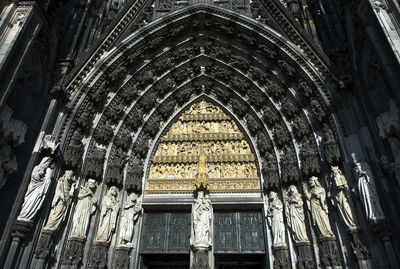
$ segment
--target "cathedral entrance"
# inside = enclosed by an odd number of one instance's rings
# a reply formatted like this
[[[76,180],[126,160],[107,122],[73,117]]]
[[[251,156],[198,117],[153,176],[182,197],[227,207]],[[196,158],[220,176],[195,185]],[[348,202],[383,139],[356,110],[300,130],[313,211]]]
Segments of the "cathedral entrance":
[[[246,268],[250,269],[263,268],[265,252],[265,240],[260,181],[255,155],[243,131],[230,116],[217,105],[204,99],[194,103],[179,116],[161,136],[153,154],[148,174],[144,196],[144,212],[140,250],[144,268],[189,268],[189,262],[185,259],[190,256],[192,266],[198,262],[207,264],[211,268]],[[168,207],[169,203],[176,211],[171,211]],[[195,256],[202,251],[200,258]],[[146,203],[152,204],[146,209]],[[210,213],[205,215],[204,210]],[[196,237],[196,233],[202,234]],[[250,200],[253,204],[249,205]]]

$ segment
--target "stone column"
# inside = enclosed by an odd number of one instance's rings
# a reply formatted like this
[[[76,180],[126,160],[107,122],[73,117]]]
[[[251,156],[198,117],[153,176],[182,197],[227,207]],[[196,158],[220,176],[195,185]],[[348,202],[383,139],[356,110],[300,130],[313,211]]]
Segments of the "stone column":
[[[4,265],[4,269],[12,269],[16,267],[17,266],[13,263],[15,262],[15,258],[18,254],[19,249],[22,242],[26,235],[31,231],[32,225],[31,223],[16,221],[13,226],[12,239],[11,245],[8,252],[5,264]]]

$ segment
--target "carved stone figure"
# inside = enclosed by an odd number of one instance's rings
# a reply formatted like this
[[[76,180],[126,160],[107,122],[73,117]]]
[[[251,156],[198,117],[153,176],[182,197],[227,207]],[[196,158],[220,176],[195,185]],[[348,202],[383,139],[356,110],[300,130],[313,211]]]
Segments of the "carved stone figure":
[[[334,203],[336,206],[342,219],[346,226],[350,230],[355,229],[356,227],[355,219],[353,215],[352,209],[348,201],[346,191],[348,188],[347,181],[345,177],[337,166],[332,166],[331,170],[332,184],[332,188],[334,199]]]
[[[317,226],[320,233],[322,237],[334,237],[331,227],[328,214],[328,207],[326,203],[326,193],[324,189],[320,184],[317,177],[310,177],[309,184],[311,188],[309,192],[306,183],[304,186],[305,195],[308,201],[309,209],[311,213],[314,225]]]
[[[64,176],[60,178],[57,184],[55,194],[53,199],[49,216],[46,225],[43,229],[54,231],[58,230],[61,223],[63,222],[67,209],[76,187],[75,179],[73,175],[73,170],[66,170]]]
[[[112,234],[115,230],[116,222],[120,207],[118,201],[118,190],[116,186],[111,186],[103,200],[100,216],[99,225],[96,238],[96,241],[105,242],[110,242]]]
[[[193,205],[192,213],[193,217],[192,226],[193,224],[193,235],[191,239],[191,245],[195,248],[208,248],[212,246],[211,225],[212,211],[211,202],[208,195],[204,195],[204,191],[199,191]]]
[[[50,157],[44,157],[38,165],[34,167],[31,176],[31,180],[28,186],[25,196],[24,202],[17,220],[32,223],[37,213],[41,207],[46,197],[49,185],[50,185],[53,169],[50,167],[54,160]]]
[[[379,134],[381,138],[387,140],[390,146],[394,160],[395,175],[398,181],[400,181],[400,131],[399,110],[397,104],[395,100],[390,100],[389,105],[391,110],[383,113],[378,116],[376,120],[379,130]]]
[[[142,202],[138,200],[138,197],[136,193],[132,192],[128,197],[126,202],[123,208],[120,225],[120,232],[119,236],[120,238],[120,242],[118,242],[122,245],[131,245],[131,242],[134,230],[134,223],[137,219],[142,208],[141,203]]]
[[[331,164],[335,164],[339,162],[340,160],[341,155],[340,150],[336,142],[335,137],[332,131],[327,124],[323,124],[324,133],[325,133],[324,141],[324,145],[325,153],[327,161]]]
[[[12,149],[9,145],[5,145],[4,147],[0,149],[0,189],[3,187],[11,174],[17,171],[18,167],[16,156],[12,154]]]
[[[271,191],[269,194],[269,199],[267,215],[268,219],[268,224],[270,225],[272,232],[273,242],[273,246],[281,246],[286,245],[285,240],[285,227],[283,219],[283,205],[278,196],[276,192]]]
[[[82,186],[78,194],[78,200],[72,222],[72,227],[70,235],[70,238],[76,237],[79,238],[85,238],[88,230],[91,215],[96,211],[97,207],[97,198],[95,197],[96,185],[96,181],[93,179],[89,179],[87,186]]]
[[[320,167],[317,153],[315,151],[312,146],[311,142],[308,139],[302,146],[301,150],[301,154],[302,160],[301,158],[302,164],[302,168],[305,174],[307,175],[318,174],[320,171]]]
[[[357,186],[361,202],[364,208],[367,218],[371,221],[375,223],[385,219],[385,216],[381,207],[378,194],[377,193],[372,172],[368,163],[363,161],[359,161],[355,153],[352,154],[355,174],[358,179]]]
[[[303,206],[303,200],[295,185],[291,185],[288,189],[285,203],[286,205],[286,214],[288,225],[291,230],[293,239],[296,243],[305,242],[309,241],[306,230],[305,223],[305,218]]]

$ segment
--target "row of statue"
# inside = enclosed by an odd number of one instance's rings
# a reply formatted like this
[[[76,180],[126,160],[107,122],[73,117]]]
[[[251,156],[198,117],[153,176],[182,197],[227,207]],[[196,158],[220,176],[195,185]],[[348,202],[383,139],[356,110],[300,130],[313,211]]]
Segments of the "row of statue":
[[[203,142],[204,154],[208,155],[235,154],[252,154],[250,147],[244,139],[240,141],[223,141]],[[159,143],[155,156],[165,156],[188,155],[200,155],[200,146],[201,142],[193,142],[166,142]]]
[[[240,131],[236,124],[231,120],[209,121],[184,121],[178,120],[177,122],[173,123],[168,132],[167,135],[196,134],[205,134],[226,133],[228,134],[233,133],[240,133]]]
[[[207,176],[210,178],[253,178],[257,177],[257,170],[256,166],[254,162],[250,163],[207,163],[206,170]],[[190,179],[195,178],[198,172],[198,165],[195,163],[188,163],[184,164],[179,163],[175,164],[154,164],[151,166],[149,178],[152,179],[170,179],[175,178]]]
[[[328,194],[321,185],[317,177],[313,176],[309,179],[308,185],[304,183],[303,186],[304,195],[306,200],[307,208],[310,212],[313,225],[317,228],[319,235],[323,238],[334,237],[329,217],[327,198],[329,198],[337,210],[341,219],[349,231],[357,229],[357,223],[353,209],[349,197],[349,190],[346,178],[338,167],[335,166],[331,168],[331,179]],[[273,246],[279,246],[286,245],[284,217],[284,211],[291,234],[292,238],[296,243],[309,242],[305,221],[304,202],[302,196],[296,186],[292,185],[283,193],[284,205],[276,192],[272,191],[268,194],[267,209],[267,215],[273,239]],[[369,220],[375,222],[384,219],[385,217],[379,202],[372,176],[368,167],[353,156],[355,164],[355,169],[358,179],[357,187],[361,202],[365,210],[366,215]]]

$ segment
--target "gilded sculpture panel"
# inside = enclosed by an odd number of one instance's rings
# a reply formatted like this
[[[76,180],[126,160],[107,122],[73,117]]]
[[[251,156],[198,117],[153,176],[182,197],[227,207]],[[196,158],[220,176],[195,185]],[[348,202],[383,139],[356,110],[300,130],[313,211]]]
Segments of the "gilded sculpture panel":
[[[211,193],[251,193],[260,191],[260,185],[254,156],[249,145],[235,122],[218,107],[203,100],[194,104],[180,116],[178,120],[174,122],[166,134],[161,138],[151,164],[146,189],[146,194],[160,194],[173,193],[180,194],[192,192],[201,172],[199,166],[205,167],[207,185]]]

